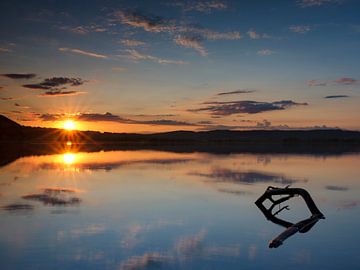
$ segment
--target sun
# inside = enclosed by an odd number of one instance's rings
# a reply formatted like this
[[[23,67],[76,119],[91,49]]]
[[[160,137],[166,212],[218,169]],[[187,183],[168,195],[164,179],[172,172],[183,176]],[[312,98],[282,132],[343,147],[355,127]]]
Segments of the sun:
[[[76,126],[74,121],[72,120],[66,120],[63,124],[63,128],[66,130],[70,131],[75,129],[75,125]]]

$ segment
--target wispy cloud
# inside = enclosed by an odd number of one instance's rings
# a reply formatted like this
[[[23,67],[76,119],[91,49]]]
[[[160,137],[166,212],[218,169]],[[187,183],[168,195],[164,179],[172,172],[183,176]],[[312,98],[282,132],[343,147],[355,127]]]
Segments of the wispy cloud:
[[[74,96],[79,95],[87,93],[83,91],[75,91],[73,90],[69,91],[57,90],[55,91],[47,91],[44,93],[38,95],[41,97],[55,97],[70,96]]]
[[[355,85],[359,83],[360,81],[360,80],[354,78],[348,77],[341,77],[341,78],[331,81],[332,80],[327,81],[315,80],[315,79],[307,81],[308,86],[326,86],[330,84],[349,85]]]
[[[108,56],[101,54],[96,53],[82,50],[74,48],[59,48],[59,51],[64,52],[69,52],[82,55],[96,58],[107,59],[108,57]]]
[[[85,35],[92,32],[97,32],[99,33],[108,31],[106,28],[98,25],[81,26],[81,25],[79,26],[60,26],[59,29],[67,31],[72,33],[75,34],[81,35]]]
[[[204,39],[199,35],[186,36],[180,35],[175,38],[175,43],[181,46],[194,49],[201,55],[203,56],[207,56],[208,52],[207,51],[201,43],[201,41]]]
[[[166,19],[160,16],[152,15],[146,15],[142,13],[138,12],[127,12],[120,10],[114,13],[116,20],[123,24],[133,27],[137,28],[141,28],[148,32],[156,32],[154,33],[166,32],[174,34],[189,33],[201,35],[203,38],[211,40],[218,40],[222,39],[227,40],[236,40],[241,38],[240,33],[236,31],[230,32],[218,32],[198,26],[183,24],[179,24],[173,19]]]
[[[307,83],[309,87],[316,86],[327,86],[327,82],[325,81],[313,80],[309,80]]]
[[[172,32],[176,30],[176,26],[172,20],[169,20],[159,16],[151,15],[146,15],[139,12],[128,12],[121,10],[119,10],[114,13],[115,18],[119,20],[123,24],[138,28],[141,28],[149,32]]]
[[[138,51],[134,49],[129,49],[125,51],[128,53],[127,57],[133,60],[137,61],[144,60],[148,60],[161,64],[173,64],[178,65],[187,64],[187,62],[179,60],[177,60],[165,59],[154,56],[141,53]]]
[[[134,47],[138,46],[145,45],[145,42],[139,40],[129,39],[123,39],[125,40],[121,40],[120,43],[126,46],[130,47]]]
[[[240,101],[218,102],[208,102],[202,103],[208,106],[196,109],[191,109],[188,111],[197,112],[208,112],[213,115],[220,116],[225,116],[242,113],[250,114],[254,114],[259,113],[270,111],[283,110],[296,106],[300,106],[309,105],[306,103],[298,103],[291,100],[281,100],[283,101],[268,102],[246,101]]]
[[[127,68],[123,67],[113,67],[112,69],[113,71],[122,72],[127,71]]]
[[[215,10],[226,10],[228,7],[227,3],[223,1],[216,0],[210,1],[199,0],[197,1],[179,1],[174,3],[173,5],[176,6],[183,7],[181,8],[185,11],[196,11],[206,13],[210,13]]]
[[[12,52],[12,49],[1,47],[0,48],[0,53],[5,53]]]
[[[303,8],[312,7],[316,7],[322,6],[328,4],[338,4],[342,2],[341,0],[300,0],[297,2],[299,6]]]
[[[334,99],[343,98],[347,98],[350,96],[346,95],[328,95],[330,96],[326,96],[323,98],[330,99]]]
[[[42,82],[33,84],[27,84],[23,85],[23,87],[33,89],[47,90],[56,91],[65,89],[67,89],[63,87],[72,86],[78,86],[82,85],[86,82],[80,78],[59,77],[51,77],[53,78],[48,78],[43,80]]]
[[[107,112],[103,114],[99,113],[79,113],[70,117],[81,121],[94,122],[113,122],[127,124],[155,125],[164,126],[196,126],[198,125],[189,122],[167,119],[161,119],[139,120],[126,118]],[[48,114],[43,114],[38,117],[43,121],[59,121],[67,118],[70,116],[63,114],[52,114],[46,113]]]
[[[305,34],[311,30],[311,27],[308,25],[293,25],[289,27],[289,30],[296,33]]]
[[[264,34],[259,33],[254,30],[250,29],[247,33],[250,38],[253,39],[262,39],[269,38],[271,37],[267,34],[265,34],[263,33]]]
[[[334,81],[335,83],[345,85],[354,85],[360,82],[359,81],[359,80],[353,78],[347,77],[343,77],[341,78],[340,78]]]
[[[261,49],[263,50],[259,50],[257,53],[258,55],[263,56],[269,56],[275,53],[274,52],[274,51],[267,49]]]
[[[51,77],[53,78],[48,78],[38,83],[28,84],[21,85],[25,88],[40,90],[44,90],[46,91],[38,96],[42,97],[51,97],[68,96],[72,96],[86,93],[85,92],[72,90],[65,90],[69,87],[75,87],[83,85],[86,82],[80,78],[58,77]]]
[[[227,95],[241,94],[252,93],[256,91],[252,89],[240,89],[238,90],[226,92],[221,92],[217,94],[218,96]]]
[[[2,74],[0,75],[11,79],[31,79],[36,77],[37,75],[33,73],[5,73],[7,74]]]

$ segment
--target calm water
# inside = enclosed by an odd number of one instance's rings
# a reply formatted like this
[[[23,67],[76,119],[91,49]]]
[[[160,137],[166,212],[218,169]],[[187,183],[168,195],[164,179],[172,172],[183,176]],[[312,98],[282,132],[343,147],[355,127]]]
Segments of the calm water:
[[[202,153],[181,154],[177,153],[149,151],[114,151],[91,153],[68,153],[56,155],[24,157],[0,168],[0,270],[27,269],[205,269],[340,269],[358,269],[360,254],[360,155],[325,156],[293,155],[258,155],[246,154],[214,155]],[[308,233],[298,233],[288,239],[278,249],[269,249],[268,242],[285,229],[265,218],[254,203],[269,185],[283,187],[290,184],[294,187],[302,187],[308,191],[327,219],[319,221]],[[290,210],[281,211],[280,216],[295,223],[310,216],[303,201],[297,197],[288,202]]]

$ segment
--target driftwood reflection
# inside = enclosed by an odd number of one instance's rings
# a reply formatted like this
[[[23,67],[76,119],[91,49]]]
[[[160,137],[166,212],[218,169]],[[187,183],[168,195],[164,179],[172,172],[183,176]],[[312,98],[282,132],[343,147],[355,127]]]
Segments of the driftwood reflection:
[[[309,231],[320,219],[324,219],[324,216],[317,207],[310,195],[305,189],[299,188],[280,188],[269,186],[265,192],[255,203],[265,216],[269,220],[276,224],[277,224],[286,228],[286,230],[270,241],[269,246],[271,248],[276,248],[283,244],[286,239],[298,232],[305,233]],[[292,223],[288,221],[276,217],[279,213],[286,209],[289,210],[288,206],[281,207],[280,204],[296,196],[301,196],[304,200],[312,215],[308,218],[300,221],[296,223]],[[268,208],[266,208],[263,203],[268,200],[273,204]],[[278,196],[281,195],[285,196],[278,199],[274,199],[273,196]],[[274,212],[275,206],[279,206],[279,210],[275,211]]]

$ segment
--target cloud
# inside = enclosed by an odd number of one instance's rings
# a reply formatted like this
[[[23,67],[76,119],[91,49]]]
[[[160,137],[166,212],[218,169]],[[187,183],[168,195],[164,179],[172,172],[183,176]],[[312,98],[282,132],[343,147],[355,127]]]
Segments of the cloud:
[[[228,8],[227,4],[225,2],[217,0],[212,0],[214,1],[181,1],[174,3],[174,6],[180,6],[185,11],[196,11],[206,13],[210,13],[214,10],[224,10]]]
[[[250,29],[247,33],[250,38],[253,39],[259,39],[270,38],[270,36],[266,34],[262,34],[258,33],[254,30]]]
[[[269,111],[284,110],[294,106],[302,106],[309,105],[306,103],[298,103],[291,100],[281,100],[283,101],[268,102],[246,101],[240,101],[218,102],[208,102],[202,103],[208,105],[208,106],[196,109],[188,110],[194,112],[199,112],[203,111],[211,113],[213,115],[222,116],[226,116],[234,114],[242,113],[253,114],[265,112]]]
[[[300,0],[297,2],[299,6],[303,8],[321,6],[327,4],[341,3],[343,1],[339,0]]]
[[[346,95],[328,95],[330,96],[326,96],[323,98],[330,99],[334,99],[343,98],[347,98],[350,96]]]
[[[0,53],[5,53],[12,52],[12,50],[7,48],[0,47]]]
[[[126,40],[121,40],[120,43],[126,46],[133,47],[144,45],[145,45],[145,42],[137,40],[136,40],[124,39]]]
[[[50,78],[44,79],[42,82],[34,84],[27,84],[23,85],[23,87],[33,89],[45,90],[56,91],[54,92],[61,90],[66,89],[67,86],[79,86],[85,83],[85,81],[80,78],[60,77],[52,77]]]
[[[219,96],[226,95],[241,94],[252,93],[256,91],[251,89],[246,89],[242,90],[241,89],[237,90],[228,92],[221,92],[217,94]]]
[[[310,79],[307,83],[309,87],[316,86],[327,86],[327,82],[325,81],[311,80]]]
[[[274,51],[267,49],[263,49],[261,50],[260,50],[256,53],[259,55],[264,56],[268,56],[274,54]]]
[[[58,50],[62,52],[69,52],[82,55],[96,58],[107,59],[108,57],[108,56],[101,54],[90,52],[74,48],[59,48]]]
[[[311,27],[307,25],[293,25],[289,27],[289,30],[296,33],[305,34],[311,30]]]
[[[166,19],[162,17],[153,15],[146,15],[139,12],[128,12],[121,10],[119,10],[112,14],[115,16],[115,21],[118,21],[123,24],[133,27],[138,28],[142,28],[144,31],[158,33],[162,32],[166,32],[172,34],[187,34],[200,35],[202,38],[210,40],[236,40],[241,38],[240,33],[236,31],[230,32],[218,32],[197,26],[183,24],[179,24],[174,20]]]
[[[175,38],[175,43],[181,46],[194,49],[201,55],[203,56],[207,56],[208,53],[201,43],[201,42],[203,39],[200,35],[184,36],[180,35]]]
[[[335,83],[345,85],[354,85],[360,82],[359,81],[359,80],[353,78],[347,77],[343,77],[341,78],[340,78],[334,81]]]
[[[99,121],[108,122],[114,122],[126,124],[139,124],[150,125],[173,126],[197,126],[197,124],[181,121],[165,119],[145,120],[139,120],[124,118],[120,116],[114,114],[107,112],[103,114],[97,113],[84,113],[78,114],[72,117],[80,121],[95,122],[101,122]],[[63,114],[52,114],[46,113],[48,114],[43,114],[38,117],[43,121],[59,121],[69,117]]]
[[[71,32],[77,34],[84,35],[88,33],[89,33],[89,31],[86,27],[82,26],[78,26],[74,27],[61,27],[62,30],[67,30]]]
[[[11,79],[31,79],[36,77],[36,74],[32,73],[5,73],[7,74],[2,74],[0,75]]]
[[[112,70],[115,71],[120,72],[127,71],[127,68],[123,67],[113,67]]]
[[[59,27],[59,29],[71,32],[72,33],[81,35],[85,35],[91,32],[106,32],[107,30],[107,29],[101,26],[97,25],[91,25],[87,26],[63,26]]]
[[[222,168],[213,168],[210,173],[205,173],[193,172],[189,174],[192,175],[199,176],[216,179],[216,181],[223,182],[227,182],[241,184],[245,184],[268,183],[274,183],[283,185],[287,185],[295,183],[301,180],[289,178],[285,176],[281,175],[255,171],[250,171],[246,172],[238,171]]]
[[[176,27],[173,21],[165,19],[159,16],[151,15],[146,15],[139,12],[126,12],[122,10],[118,10],[113,15],[123,24],[138,28],[142,28],[146,31],[151,32],[160,32],[175,31]]]
[[[339,186],[329,185],[325,187],[327,190],[336,191],[347,191],[348,189],[347,187],[341,186]]]
[[[161,64],[173,64],[178,65],[187,64],[187,62],[179,60],[163,59],[155,56],[143,54],[138,51],[134,49],[129,49],[125,51],[129,54],[126,56],[133,60],[138,61],[143,60],[147,60],[155,62]]]
[[[76,116],[77,119],[82,121],[86,121],[93,122],[102,121],[117,122],[126,123],[130,121],[117,115],[112,114],[108,112],[107,112],[103,114],[95,113],[83,113]]]
[[[77,91],[71,90],[73,91],[54,90],[55,91],[46,91],[45,93],[38,95],[41,97],[51,97],[68,96],[74,96],[82,94],[83,94],[87,93],[82,91]]]

